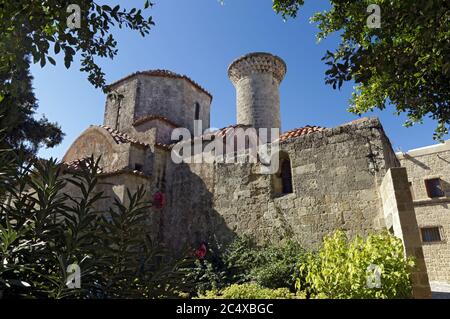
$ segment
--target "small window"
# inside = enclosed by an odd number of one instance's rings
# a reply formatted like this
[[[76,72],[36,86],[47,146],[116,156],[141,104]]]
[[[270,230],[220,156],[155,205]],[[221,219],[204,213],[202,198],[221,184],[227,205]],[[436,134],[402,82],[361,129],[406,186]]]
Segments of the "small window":
[[[292,176],[291,163],[288,154],[284,152],[280,152],[280,165],[277,173],[274,174],[272,178],[272,189],[273,195],[277,197],[293,193],[293,183]]]
[[[282,189],[282,194],[289,194],[293,192],[292,180],[292,176],[290,160],[289,159],[285,159],[282,161],[281,168]]]
[[[413,183],[411,182],[409,182],[409,187],[412,198],[412,200],[415,200],[415,195],[413,187]]]
[[[440,242],[442,241],[441,237],[440,228],[438,227],[427,227],[425,228],[421,228],[421,232],[422,242],[427,243],[436,242]]]
[[[433,178],[435,179],[431,179],[425,180],[425,184],[428,196],[428,197],[432,198],[443,197],[444,195],[440,178]]]
[[[142,172],[143,170],[143,165],[138,163],[135,163],[135,170],[138,171]]]
[[[200,114],[200,107],[199,103],[195,103],[195,115],[194,119],[197,120],[199,120]]]

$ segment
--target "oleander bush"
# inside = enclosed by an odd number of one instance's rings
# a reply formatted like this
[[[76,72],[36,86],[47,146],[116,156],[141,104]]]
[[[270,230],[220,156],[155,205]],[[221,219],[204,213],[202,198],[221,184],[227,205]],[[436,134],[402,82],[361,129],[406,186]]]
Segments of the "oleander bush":
[[[127,205],[115,199],[112,205],[107,211],[97,211],[95,203],[104,198],[102,193],[95,191],[98,180],[99,163],[92,158],[81,164],[80,170],[65,173],[62,166],[53,160],[46,161],[29,158],[25,159],[13,151],[0,151],[0,298],[137,298],[170,297],[178,296],[179,286],[185,274],[180,270],[184,265],[184,260],[171,259],[164,248],[154,244],[145,230],[145,223],[151,204],[146,198],[144,189],[140,188],[134,193],[128,192]],[[71,289],[67,286],[69,265],[78,265],[81,271],[81,289]],[[67,186],[71,187],[70,195],[64,192]]]
[[[224,246],[219,243],[214,239],[209,243],[205,257],[195,259],[193,263],[186,268],[185,285],[190,295],[195,296],[210,290],[218,291],[233,283],[242,283],[250,281],[249,272],[256,258],[256,252],[254,243],[249,239],[244,237],[235,239],[231,244]]]
[[[316,253],[309,253],[305,261],[300,267],[300,272],[303,276],[298,279],[296,288],[300,291],[306,291],[311,298],[330,298],[335,299],[358,298],[378,298],[410,298],[412,294],[412,288],[410,278],[410,271],[415,262],[410,258],[405,258],[402,241],[386,231],[369,235],[367,238],[357,237],[352,240],[348,239],[344,232],[338,231],[324,238],[323,247]]]

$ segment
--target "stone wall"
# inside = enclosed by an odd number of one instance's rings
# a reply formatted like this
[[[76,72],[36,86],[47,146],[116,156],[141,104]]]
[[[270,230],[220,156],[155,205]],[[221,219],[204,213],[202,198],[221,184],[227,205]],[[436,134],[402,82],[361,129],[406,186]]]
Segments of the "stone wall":
[[[181,126],[187,128],[192,132],[194,127],[193,126],[195,115],[195,104],[198,103],[200,107],[199,112],[199,118],[202,122],[203,130],[210,128],[210,112],[211,98],[203,92],[199,90],[188,82],[184,80],[183,95],[183,99],[184,115],[178,120],[174,121]],[[173,107],[180,107],[178,104]]]
[[[123,132],[129,132],[132,127],[134,120],[134,112],[137,98],[139,83],[138,79],[136,77],[122,83],[111,92],[107,96],[105,107],[104,124],[105,125]]]
[[[431,298],[431,291],[421,242],[419,229],[416,218],[411,194],[409,190],[409,184],[406,169],[402,167],[396,167],[388,170],[380,187],[380,193],[382,201],[384,214],[387,225],[387,227],[391,229],[395,236],[399,237],[403,242],[405,253],[406,256],[415,258],[415,267],[411,273],[411,279],[413,283],[413,295],[415,299],[427,298]]]
[[[406,167],[414,199],[415,210],[419,227],[440,227],[442,242],[423,243],[423,249],[430,279],[431,282],[437,282],[450,284],[450,244],[449,240],[450,236],[450,141],[445,142],[447,143],[410,151],[404,154],[400,153],[397,154],[402,166]],[[429,178],[437,178],[441,178],[441,182],[445,196],[440,198],[429,198],[425,186],[425,180]]]
[[[237,111],[237,124],[251,125],[257,129],[262,128],[276,128],[281,129],[280,110],[280,101],[279,86],[286,72],[286,65],[280,58],[267,53],[253,53],[235,60],[230,66],[228,70],[228,74],[236,89]]]
[[[73,143],[62,160],[63,162],[68,163],[76,160],[85,158],[93,155],[96,159],[101,157],[100,166],[106,172],[114,171],[129,167],[130,163],[130,153],[134,147],[129,144],[117,144],[107,132],[103,128],[92,126],[83,132]]]
[[[172,143],[171,136],[172,132],[174,128],[174,126],[167,123],[158,119],[152,119],[134,127],[137,134],[142,133],[146,133],[152,131],[155,137],[153,141],[149,141],[150,144],[154,144],[154,142],[168,144]],[[139,138],[140,141],[143,141],[143,139]]]
[[[259,242],[274,241],[287,237],[298,240],[306,248],[317,248],[325,235],[337,229],[344,229],[349,235],[362,234],[385,227],[378,189],[382,179],[390,167],[398,163],[392,160],[395,156],[385,156],[393,152],[377,119],[365,119],[335,128],[313,133],[288,140],[281,144],[281,150],[289,155],[291,162],[293,179],[294,193],[275,198],[272,191],[272,175],[263,175],[255,164],[174,164],[169,161],[168,168],[168,180],[170,184],[168,191],[169,203],[164,227],[165,239],[176,247],[179,242],[187,242],[194,245],[204,240],[209,240],[214,235],[223,241],[228,241],[236,235],[249,235]]]
[[[136,131],[133,124],[138,120],[151,115],[156,115],[166,118],[172,122],[193,132],[193,125],[196,103],[200,104],[200,113],[199,119],[203,121],[203,128],[209,128],[210,122],[210,111],[211,97],[184,78],[180,77],[173,77],[155,76],[143,74],[137,74],[124,81],[119,84],[115,85],[108,96],[105,108],[105,117],[104,124],[125,133],[133,135]],[[120,98],[113,97],[121,94]]]

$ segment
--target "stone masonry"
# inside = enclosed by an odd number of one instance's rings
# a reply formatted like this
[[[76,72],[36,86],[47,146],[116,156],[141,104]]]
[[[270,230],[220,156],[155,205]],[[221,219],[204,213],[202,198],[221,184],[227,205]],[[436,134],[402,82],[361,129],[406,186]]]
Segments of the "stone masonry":
[[[253,53],[242,57],[234,61],[228,68],[228,74],[236,89],[237,105],[237,123],[240,124],[252,125],[255,129],[264,128],[277,128],[281,130],[279,86],[285,75],[287,68],[283,60],[270,54],[262,53]]]
[[[423,250],[431,283],[434,285],[445,284],[450,286],[450,242],[449,242],[450,230],[450,139],[443,143],[409,151],[405,153],[396,153],[402,166],[407,168],[411,191],[414,199],[413,202],[418,224],[421,229],[433,227],[439,231],[441,237],[439,241],[427,242],[423,242]],[[426,180],[435,179],[439,180],[443,192],[442,196],[432,198],[428,193],[426,187]]]
[[[125,189],[135,190],[141,184],[148,190],[148,201],[155,192],[163,193],[166,200],[164,207],[149,211],[149,234],[158,241],[179,252],[188,247],[197,247],[202,242],[228,242],[237,236],[248,235],[260,243],[288,238],[296,240],[309,250],[318,248],[324,236],[338,229],[343,229],[349,236],[364,235],[376,230],[393,228],[393,233],[404,241],[406,254],[418,258],[419,266],[414,276],[415,298],[427,298],[430,294],[426,266],[439,267],[448,257],[444,250],[437,252],[439,261],[430,261],[431,251],[425,250],[426,265],[424,261],[419,230],[414,213],[418,206],[412,201],[408,186],[408,177],[392,148],[379,120],[364,118],[332,128],[325,128],[307,125],[281,134],[276,142],[268,144],[271,149],[279,142],[280,167],[271,174],[262,173],[262,163],[239,162],[235,147],[227,156],[232,162],[222,161],[215,157],[209,163],[173,162],[174,151],[184,144],[194,144],[198,138],[203,142],[205,135],[224,144],[234,140],[237,129],[281,128],[279,86],[286,72],[286,65],[280,58],[267,53],[252,53],[235,60],[228,69],[229,76],[236,89],[237,103],[237,124],[195,137],[195,120],[201,120],[204,128],[209,127],[212,95],[188,77],[168,71],[159,70],[134,73],[112,84],[106,101],[104,125],[92,126],[82,133],[66,153],[63,161],[71,166],[91,155],[102,156],[100,178],[104,180],[104,193],[125,201]],[[180,142],[176,128],[187,128],[190,138]],[[421,224],[425,214],[417,215],[417,221]],[[112,203],[105,201],[100,204],[107,207]],[[438,278],[449,278],[436,272]],[[195,155],[201,157],[209,151]]]

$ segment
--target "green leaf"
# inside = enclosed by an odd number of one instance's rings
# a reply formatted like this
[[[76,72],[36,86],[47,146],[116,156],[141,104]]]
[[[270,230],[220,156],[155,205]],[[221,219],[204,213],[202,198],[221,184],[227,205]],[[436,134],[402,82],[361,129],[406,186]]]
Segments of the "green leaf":
[[[46,60],[45,55],[41,55],[40,58],[40,66],[43,67],[46,65]]]
[[[59,43],[57,41],[54,46],[54,53],[57,54],[60,52],[61,48]]]
[[[47,58],[52,65],[56,65],[56,62],[52,57],[48,56]]]

